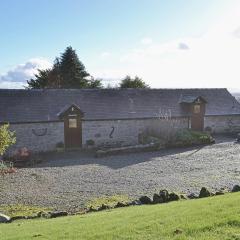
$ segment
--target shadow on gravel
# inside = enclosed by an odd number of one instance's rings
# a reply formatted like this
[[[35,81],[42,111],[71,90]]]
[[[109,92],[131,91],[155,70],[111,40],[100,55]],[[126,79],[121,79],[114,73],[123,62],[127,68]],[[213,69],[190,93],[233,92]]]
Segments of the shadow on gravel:
[[[94,153],[89,153],[78,151],[61,153],[60,155],[59,153],[44,155],[42,163],[36,165],[30,168],[37,168],[60,167],[72,166],[87,165],[99,165],[106,166],[113,169],[120,169],[129,166],[139,164],[145,162],[149,162],[156,158],[173,155],[195,150],[193,154],[196,152],[202,150],[203,146],[199,147],[183,148],[173,149],[169,149],[152,152],[130,153],[126,154],[109,156],[99,158],[95,158]]]
[[[129,166],[139,164],[145,162],[150,162],[156,158],[174,155],[186,152],[191,152],[185,157],[190,157],[200,151],[206,147],[210,147],[215,148],[213,147],[217,145],[212,145],[208,146],[200,146],[183,148],[167,149],[163,149],[159,151],[149,152],[134,153],[130,153],[118,155],[109,156],[98,158],[95,157],[93,152],[77,151],[66,152],[58,153],[51,153],[41,156],[42,160],[42,163],[36,165],[30,168],[37,168],[60,167],[72,166],[89,165],[99,165],[106,166],[113,169],[120,169]],[[217,138],[217,144],[222,143],[233,142],[233,138]]]

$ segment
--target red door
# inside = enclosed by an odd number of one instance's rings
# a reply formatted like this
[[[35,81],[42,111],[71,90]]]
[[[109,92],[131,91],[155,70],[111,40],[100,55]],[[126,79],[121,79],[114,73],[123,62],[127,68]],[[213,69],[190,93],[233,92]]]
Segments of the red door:
[[[78,148],[82,146],[82,123],[80,117],[76,115],[69,115],[68,117],[67,115],[64,121],[64,127],[65,143],[65,147],[68,148]]]
[[[197,131],[203,131],[204,127],[204,118],[205,108],[204,104],[202,104],[198,103],[200,104],[194,104],[192,107],[191,125],[191,129]]]

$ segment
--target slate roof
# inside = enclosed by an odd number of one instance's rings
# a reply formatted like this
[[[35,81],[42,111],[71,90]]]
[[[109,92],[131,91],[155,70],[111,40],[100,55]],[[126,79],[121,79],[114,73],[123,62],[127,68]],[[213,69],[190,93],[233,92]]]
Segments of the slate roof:
[[[101,90],[97,89],[56,89],[34,90],[28,90],[0,89],[0,122],[11,122],[9,123],[26,122],[59,121],[58,114],[64,109],[73,104],[79,107],[84,114],[84,119],[88,120],[101,119],[121,119],[144,118],[152,118],[160,116],[165,113],[169,115],[178,117],[186,115],[179,102],[182,96],[200,96],[207,101],[206,108],[206,115],[231,115],[240,114],[240,105],[234,97],[225,89],[105,89]]]

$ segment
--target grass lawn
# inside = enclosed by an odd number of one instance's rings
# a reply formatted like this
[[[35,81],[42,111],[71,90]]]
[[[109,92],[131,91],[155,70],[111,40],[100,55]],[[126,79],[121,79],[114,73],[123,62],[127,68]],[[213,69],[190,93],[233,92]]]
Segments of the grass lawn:
[[[23,240],[32,239],[47,239],[51,240],[70,239],[82,239],[86,240],[91,239],[135,239],[133,240],[142,239],[196,239],[201,240],[213,239],[220,240],[240,239],[240,193],[234,193],[226,195],[197,200],[174,202],[168,204],[150,205],[129,207],[77,216],[73,216],[47,220],[45,219],[18,221],[8,224],[0,224],[0,240],[11,239]]]

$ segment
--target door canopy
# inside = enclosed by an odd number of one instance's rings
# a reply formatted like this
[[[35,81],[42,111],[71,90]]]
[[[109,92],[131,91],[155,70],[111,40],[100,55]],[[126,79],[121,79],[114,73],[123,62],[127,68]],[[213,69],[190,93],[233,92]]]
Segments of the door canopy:
[[[66,117],[73,115],[78,116],[81,118],[85,117],[84,116],[84,114],[76,104],[72,104],[69,106],[67,106],[62,109],[58,114],[59,119],[61,119],[61,120],[65,118]]]

